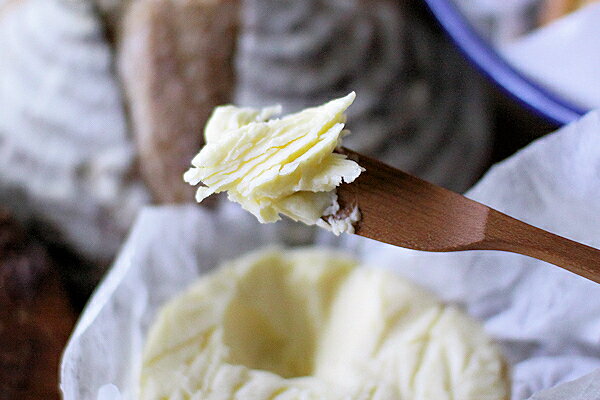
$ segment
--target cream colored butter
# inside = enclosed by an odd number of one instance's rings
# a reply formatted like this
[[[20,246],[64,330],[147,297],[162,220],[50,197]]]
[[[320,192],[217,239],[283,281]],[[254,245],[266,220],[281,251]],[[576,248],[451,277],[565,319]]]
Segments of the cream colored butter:
[[[353,232],[353,225],[360,217],[357,209],[350,218],[340,221],[334,219],[330,213],[338,207],[335,188],[343,182],[353,182],[363,170],[358,164],[333,151],[341,142],[341,138],[349,132],[344,129],[345,117],[344,113],[356,97],[354,92],[345,97],[277,119],[268,119],[280,111],[276,106],[260,110],[230,106],[217,107],[209,120],[205,129],[206,145],[191,162],[193,166],[184,175],[184,180],[193,185],[202,182],[204,186],[198,188],[196,199],[200,202],[211,194],[227,191],[230,200],[240,203],[242,207],[256,216],[261,223],[278,221],[281,214],[310,225],[316,224],[331,229],[334,233]]]
[[[484,400],[508,399],[509,388],[501,355],[479,325],[459,310],[442,304],[427,292],[384,270],[361,267],[353,259],[336,252],[314,249],[303,249],[291,251],[270,250],[254,253],[231,262],[201,279],[163,308],[150,330],[144,354],[141,378],[141,400],[188,399],[219,400],[299,399],[344,400],[360,399],[419,400],[471,399]]]

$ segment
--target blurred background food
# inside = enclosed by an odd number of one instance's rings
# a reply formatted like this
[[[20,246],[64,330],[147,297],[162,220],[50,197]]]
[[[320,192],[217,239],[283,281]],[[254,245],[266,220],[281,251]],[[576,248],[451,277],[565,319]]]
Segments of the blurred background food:
[[[75,323],[76,314],[70,304],[68,295],[63,287],[57,267],[59,262],[39,239],[34,229],[26,230],[15,221],[6,210],[0,209],[0,399],[48,399],[57,398],[57,368],[63,348]]]
[[[597,41],[592,39],[600,36],[600,3],[596,0],[511,0],[502,2],[483,0],[456,0],[455,6],[463,13],[458,17],[453,17],[450,4],[454,0],[425,0],[436,9],[445,8],[435,13],[447,28],[449,22],[463,19],[468,26],[450,30],[454,38],[470,58],[480,58],[476,63],[502,87],[529,107],[559,123],[569,122],[586,111],[600,107],[600,91],[591,83],[600,80],[600,48]],[[473,55],[478,45],[471,43],[469,30],[474,30],[476,35],[487,40]]]
[[[0,351],[1,374],[31,356],[48,362],[39,371],[55,377],[59,353],[76,315],[113,258],[138,211],[146,204],[193,201],[193,190],[180,178],[202,143],[202,126],[215,106],[230,102],[254,107],[281,103],[286,113],[355,91],[359,96],[349,112],[347,146],[456,191],[467,190],[490,165],[556,127],[557,123],[524,108],[483,76],[450,41],[421,0],[0,0],[0,206],[4,208],[0,238],[0,291],[2,332],[24,332],[21,340],[39,347],[28,347],[3,336]],[[483,35],[495,43],[510,34],[518,35],[553,17],[529,12],[531,1],[456,0],[477,28],[493,21]],[[22,379],[18,373],[0,381],[0,399],[40,398],[35,390],[47,390],[43,398],[58,398],[52,378]],[[307,228],[281,224],[302,242],[311,234]],[[511,6],[520,13],[518,20],[499,5]],[[37,368],[35,363],[14,370]],[[43,344],[49,334],[54,344]],[[510,27],[519,20],[523,27]]]
[[[489,39],[492,45],[498,45],[518,38],[523,35],[535,30],[590,4],[598,2],[598,0],[510,0],[501,2],[492,0],[455,0],[455,4],[463,13],[465,17],[481,35]]]

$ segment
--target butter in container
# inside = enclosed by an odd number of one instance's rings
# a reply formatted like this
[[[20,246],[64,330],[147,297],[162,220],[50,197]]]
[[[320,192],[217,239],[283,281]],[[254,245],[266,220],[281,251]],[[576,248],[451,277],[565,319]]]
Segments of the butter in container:
[[[427,288],[446,302],[460,305],[468,314],[482,322],[486,332],[500,344],[511,366],[512,398],[525,399],[535,394],[537,399],[549,400],[586,395],[593,388],[594,369],[600,368],[595,327],[600,323],[600,287],[596,284],[539,261],[516,255],[494,252],[470,252],[450,254],[432,254],[405,250],[349,235],[336,237],[323,230],[315,240],[315,244],[341,249],[369,265],[391,271]],[[61,387],[65,400],[105,399],[110,398],[137,399],[143,351],[150,325],[161,306],[181,292],[195,279],[225,261],[265,246],[281,243],[283,238],[276,224],[259,225],[255,218],[234,204],[227,202],[211,212],[194,205],[148,208],[141,215],[113,267],[96,291],[83,313],[64,354],[61,370]],[[529,222],[593,246],[600,245],[600,186],[596,175],[600,165],[600,115],[591,113],[579,121],[539,141],[491,170],[467,195],[473,198]]]

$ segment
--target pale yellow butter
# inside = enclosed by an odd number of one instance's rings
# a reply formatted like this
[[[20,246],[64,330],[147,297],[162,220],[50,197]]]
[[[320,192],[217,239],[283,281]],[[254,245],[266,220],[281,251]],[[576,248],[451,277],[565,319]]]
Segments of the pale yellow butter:
[[[350,183],[360,175],[362,169],[357,163],[334,151],[348,131],[344,130],[345,112],[356,96],[353,91],[345,97],[277,119],[269,119],[280,111],[278,107],[270,107],[261,110],[231,106],[218,107],[209,120],[205,129],[206,145],[191,162],[193,166],[184,175],[184,180],[194,186],[200,182],[204,185],[198,188],[196,198],[198,203],[211,194],[226,191],[230,200],[240,203],[243,208],[256,216],[261,223],[278,221],[281,214],[310,225],[316,224],[333,230],[336,234],[344,231],[353,232],[353,223],[360,219],[357,209],[345,220],[336,220],[332,216],[339,209],[335,188],[343,182]]]
[[[172,300],[163,308],[150,330],[143,358],[140,393],[143,400],[165,400],[188,399],[217,400],[317,399],[322,400],[447,400],[508,400],[509,388],[504,363],[498,350],[476,322],[455,308],[443,305],[430,294],[387,271],[359,266],[356,261],[344,254],[315,248],[286,251],[274,249],[257,252],[230,262],[202,278],[185,292]]]

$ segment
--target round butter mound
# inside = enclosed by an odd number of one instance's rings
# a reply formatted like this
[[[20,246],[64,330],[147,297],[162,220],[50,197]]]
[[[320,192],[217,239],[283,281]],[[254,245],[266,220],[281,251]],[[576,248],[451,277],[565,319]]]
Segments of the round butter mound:
[[[508,399],[509,387],[504,363],[498,350],[476,322],[455,308],[443,305],[430,294],[388,271],[358,266],[356,261],[340,253],[316,249],[284,250],[271,249],[251,254],[228,263],[202,278],[164,307],[151,328],[144,353],[140,389],[141,399],[259,400],[264,399],[338,399],[479,400]]]

